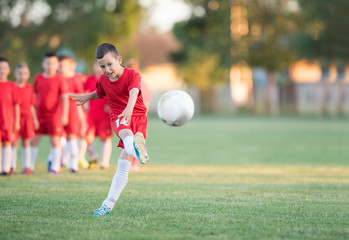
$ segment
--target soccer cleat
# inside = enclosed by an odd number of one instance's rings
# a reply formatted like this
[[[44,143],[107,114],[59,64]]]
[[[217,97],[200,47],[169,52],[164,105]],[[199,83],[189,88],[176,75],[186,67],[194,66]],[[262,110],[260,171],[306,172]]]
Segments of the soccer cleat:
[[[84,159],[80,159],[78,163],[80,165],[78,166],[85,169],[89,168],[89,164],[85,158]]]
[[[53,162],[49,161],[47,163],[47,168],[48,172],[51,172],[51,167],[52,163]]]
[[[97,216],[108,215],[112,209],[106,205],[104,204],[103,204],[96,213],[95,212],[93,216]]]
[[[149,161],[149,157],[145,148],[145,139],[142,133],[141,132],[137,132],[134,137],[134,146],[136,154],[137,157],[140,163],[145,164]]]
[[[89,168],[88,166],[89,169],[94,169],[95,167],[99,161],[98,159],[94,159],[96,160],[91,160],[89,164]]]
[[[31,175],[32,173],[31,169],[27,168],[23,169],[21,173],[27,175]]]

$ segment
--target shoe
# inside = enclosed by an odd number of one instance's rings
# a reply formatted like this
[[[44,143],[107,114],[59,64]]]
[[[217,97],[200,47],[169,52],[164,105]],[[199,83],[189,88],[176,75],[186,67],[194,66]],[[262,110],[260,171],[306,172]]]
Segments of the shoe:
[[[48,162],[47,163],[47,168],[48,172],[51,172],[51,168],[52,162],[50,161]]]
[[[145,139],[142,133],[138,132],[137,132],[134,137],[134,146],[137,157],[140,163],[145,164],[149,161],[149,157],[145,148]]]
[[[85,169],[89,168],[89,164],[85,158],[84,159],[80,159],[78,163],[81,168]]]
[[[105,170],[103,169],[108,169],[110,167],[108,166],[100,166],[100,169]]]
[[[91,160],[89,164],[89,169],[94,169],[99,160],[97,159],[93,160]]]
[[[51,170],[50,173],[53,174],[59,174],[61,172],[59,171]]]
[[[103,204],[96,213],[95,212],[93,216],[97,216],[108,215],[112,209],[106,205],[104,204]]]
[[[9,174],[15,174],[15,172],[13,168],[11,168]]]
[[[73,173],[78,173],[78,170],[72,169],[70,169],[70,172]]]
[[[4,176],[10,176],[11,175],[10,172],[2,172],[1,175]]]
[[[21,173],[27,175],[31,175],[32,173],[31,169],[27,168],[23,169]]]

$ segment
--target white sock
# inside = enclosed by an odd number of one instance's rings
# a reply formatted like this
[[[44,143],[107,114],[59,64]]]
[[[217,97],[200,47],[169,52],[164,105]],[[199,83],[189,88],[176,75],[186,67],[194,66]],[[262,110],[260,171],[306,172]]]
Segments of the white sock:
[[[7,146],[9,147],[3,147],[2,151],[3,157],[2,155],[3,163],[3,172],[7,172],[6,173],[10,172],[11,167],[12,155],[11,157],[12,153],[12,149],[11,146]]]
[[[101,166],[108,168],[110,164],[110,160],[112,149],[112,143],[111,138],[107,138],[106,140],[102,141],[101,142]]]
[[[30,157],[31,157],[30,151],[30,147],[25,147],[27,148],[22,148],[22,166],[23,164],[22,168],[24,169],[29,168],[31,168],[31,161]]]
[[[56,171],[58,173],[60,170],[61,159],[62,153],[62,148],[58,147],[54,148],[52,148],[53,159],[52,160],[51,169],[52,171]]]
[[[87,141],[83,139],[80,140],[79,155],[79,159],[85,159],[86,152],[87,148]]]
[[[95,160],[98,159],[98,153],[96,152],[94,142],[93,142],[89,144],[88,143],[87,150],[88,152],[91,160]]]
[[[30,150],[31,154],[30,152],[31,156],[30,158],[31,160],[31,171],[34,171],[36,158],[38,153],[38,147],[31,147]]]
[[[12,147],[12,155],[11,159],[12,157],[11,164],[11,168],[15,171],[16,171],[17,161],[17,147]]]
[[[118,159],[118,167],[116,172],[113,178],[107,199],[102,203],[105,204],[112,209],[117,201],[121,193],[125,187],[128,181],[128,175],[131,164],[131,162],[127,160],[122,159]]]
[[[63,150],[62,157],[62,162],[63,166],[68,166],[68,168],[70,168],[69,161],[70,161],[71,153],[69,142],[69,141],[64,145],[62,152]]]
[[[78,154],[79,152],[77,139],[72,139],[68,141],[67,144],[69,147],[70,156],[69,159],[69,169],[72,170],[78,170]]]
[[[134,141],[134,137],[132,136],[128,136],[123,140],[124,146],[124,148],[127,153],[128,154],[137,158],[137,157],[134,146],[133,141]]]

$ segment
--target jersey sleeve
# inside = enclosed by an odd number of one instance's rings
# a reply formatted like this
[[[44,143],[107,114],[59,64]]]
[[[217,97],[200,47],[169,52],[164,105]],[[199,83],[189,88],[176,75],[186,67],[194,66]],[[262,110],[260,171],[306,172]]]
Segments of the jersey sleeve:
[[[128,91],[129,91],[133,88],[138,88],[140,91],[141,94],[141,77],[139,73],[135,71],[133,71],[130,75],[130,79],[128,87]]]
[[[35,106],[36,104],[36,100],[33,87],[30,85],[29,84],[30,88],[29,88],[31,92],[31,96],[30,105],[31,105]]]
[[[22,103],[20,102],[19,91],[16,85],[14,83],[12,86],[12,93],[13,105],[16,105]]]
[[[68,91],[68,87],[67,83],[65,79],[61,77],[59,77],[59,83],[60,81],[59,88],[59,94],[62,95],[67,93]]]
[[[101,84],[101,80],[102,76],[101,77],[97,79],[96,86],[96,90],[99,97],[99,98],[103,98],[107,95],[106,94]]]

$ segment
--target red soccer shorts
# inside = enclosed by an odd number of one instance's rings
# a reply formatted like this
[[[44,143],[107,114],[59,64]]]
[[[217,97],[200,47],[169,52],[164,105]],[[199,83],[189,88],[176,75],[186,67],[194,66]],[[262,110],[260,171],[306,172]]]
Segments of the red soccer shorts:
[[[63,132],[63,127],[61,123],[61,119],[57,117],[53,117],[51,118],[39,118],[39,123],[40,125],[38,130],[36,130],[36,134],[43,134],[53,136],[62,136]]]
[[[107,137],[110,137],[112,134],[111,124],[109,118],[108,119],[100,118],[101,119],[95,118],[88,118],[86,136],[89,137],[94,136],[98,136],[99,138],[104,139]]]
[[[68,135],[71,134],[73,134],[79,136],[81,135],[81,121],[78,119],[69,119],[69,121],[68,125],[64,127],[65,130]]]
[[[20,118],[20,129],[19,131],[15,133],[15,140],[18,141],[20,136],[23,139],[33,139],[35,135],[35,131],[33,121],[31,116],[30,114],[28,115],[21,115]]]
[[[133,133],[134,134],[137,132],[141,132],[144,136],[146,139],[147,125],[147,120],[146,116],[134,116],[136,117],[131,117],[131,121],[130,124],[126,125],[120,118],[118,118],[112,121],[112,125],[113,129],[117,136],[119,136],[118,134],[120,130],[126,129],[130,129]],[[118,144],[118,147],[124,148],[124,145],[121,139],[120,140]]]
[[[13,131],[5,130],[1,130],[0,128],[0,138],[1,142],[14,142],[15,140],[15,133]]]

